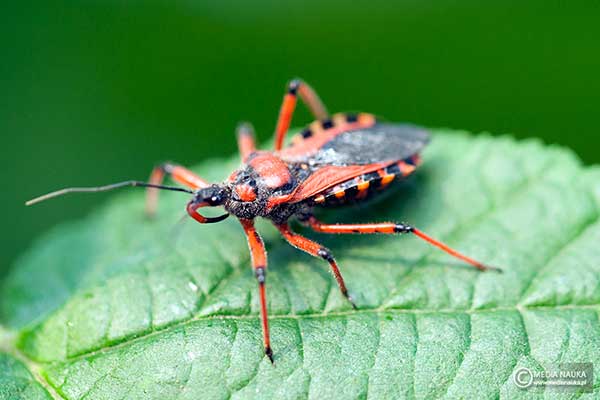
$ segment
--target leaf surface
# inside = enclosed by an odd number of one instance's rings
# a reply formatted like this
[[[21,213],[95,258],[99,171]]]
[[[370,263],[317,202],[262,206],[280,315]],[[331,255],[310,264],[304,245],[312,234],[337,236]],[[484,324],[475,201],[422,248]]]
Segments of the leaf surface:
[[[52,399],[49,394],[33,377],[26,367],[19,361],[8,354],[0,353],[0,400],[22,400]]]
[[[600,367],[600,221],[600,169],[583,168],[571,152],[534,141],[516,142],[509,138],[473,137],[463,133],[435,130],[433,143],[425,150],[423,166],[414,177],[378,203],[321,214],[328,222],[406,221],[474,257],[504,268],[504,274],[480,273],[412,237],[316,235],[298,227],[300,231],[329,247],[337,257],[349,289],[360,309],[354,312],[342,298],[324,263],[287,246],[267,223],[258,225],[269,247],[268,293],[275,367],[263,356],[256,287],[242,230],[234,219],[216,225],[178,224],[187,198],[177,192],[163,194],[158,219],[149,222],[143,216],[143,192],[121,193],[86,220],[61,226],[42,236],[34,247],[24,255],[1,288],[1,324],[18,339],[4,341],[2,348],[20,354],[59,395],[69,399],[172,398],[190,399],[301,398],[553,398],[558,394],[543,389],[520,391],[512,382],[513,371],[524,366],[536,371],[563,362],[591,362]],[[206,162],[195,168],[202,176],[215,181],[222,179],[239,164],[235,160]],[[593,398],[591,393],[558,393],[565,398]],[[10,372],[1,378],[12,382]]]

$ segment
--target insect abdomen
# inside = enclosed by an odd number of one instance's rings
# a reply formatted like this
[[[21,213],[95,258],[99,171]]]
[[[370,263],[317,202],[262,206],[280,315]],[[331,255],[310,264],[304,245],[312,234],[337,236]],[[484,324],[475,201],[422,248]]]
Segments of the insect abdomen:
[[[420,161],[419,155],[416,155],[407,159],[397,162],[377,171],[362,175],[347,181],[341,183],[314,196],[311,201],[314,205],[329,206],[340,205],[355,201],[365,200],[374,194],[387,188],[394,180],[404,178],[410,175],[416,168]]]

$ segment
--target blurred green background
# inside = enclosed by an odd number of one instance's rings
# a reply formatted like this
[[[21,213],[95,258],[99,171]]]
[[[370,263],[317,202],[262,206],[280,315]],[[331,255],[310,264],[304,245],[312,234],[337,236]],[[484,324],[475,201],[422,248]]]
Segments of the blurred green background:
[[[597,124],[600,101],[600,7],[596,1],[397,1],[382,0],[281,2],[275,1],[84,1],[4,2],[0,16],[0,106],[2,209],[0,276],[37,235],[62,221],[74,219],[91,212],[106,198],[106,194],[67,197],[30,208],[22,206],[25,199],[67,185],[97,185],[130,178],[145,179],[155,162],[171,159],[189,165],[207,157],[228,155],[235,151],[234,126],[242,119],[252,120],[262,141],[271,136],[286,81],[298,75],[312,83],[332,111],[366,110],[393,120],[498,133],[511,133],[520,138],[532,136],[571,147],[589,164],[600,162],[600,138]],[[310,119],[304,109],[296,115],[295,124],[304,124]]]

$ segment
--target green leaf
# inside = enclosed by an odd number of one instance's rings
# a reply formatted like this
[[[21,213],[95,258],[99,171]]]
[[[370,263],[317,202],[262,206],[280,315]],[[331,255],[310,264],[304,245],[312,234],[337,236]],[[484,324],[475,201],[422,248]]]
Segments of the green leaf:
[[[323,219],[333,222],[400,220],[409,222],[470,255],[503,268],[505,273],[480,273],[412,237],[382,236],[327,236],[301,231],[333,249],[359,310],[354,312],[340,295],[326,264],[286,245],[266,222],[260,225],[269,249],[268,293],[275,366],[262,353],[256,287],[242,230],[234,219],[206,227],[192,222],[177,225],[187,199],[179,192],[162,195],[159,218],[150,222],[143,217],[143,192],[123,192],[86,220],[61,226],[42,236],[34,247],[22,257],[1,288],[1,322],[15,340],[3,339],[2,348],[17,355],[37,371],[36,376],[60,395],[68,399],[123,398],[189,399],[254,398],[540,398],[557,395],[543,389],[521,391],[512,382],[512,372],[523,366],[535,370],[565,362],[594,362],[597,388],[600,362],[600,221],[600,169],[583,167],[569,151],[531,141],[516,142],[509,138],[473,137],[460,132],[434,131],[434,141],[424,153],[424,164],[416,175],[379,203],[324,213]],[[196,170],[210,180],[221,180],[239,163],[234,159],[201,163]],[[20,378],[39,387],[22,371],[1,377],[16,388]],[[593,398],[593,394],[564,392],[563,397]]]
[[[47,399],[51,399],[49,393],[34,379],[32,375],[23,364],[10,355],[0,353],[0,400],[10,399],[13,400],[22,399],[26,400]]]

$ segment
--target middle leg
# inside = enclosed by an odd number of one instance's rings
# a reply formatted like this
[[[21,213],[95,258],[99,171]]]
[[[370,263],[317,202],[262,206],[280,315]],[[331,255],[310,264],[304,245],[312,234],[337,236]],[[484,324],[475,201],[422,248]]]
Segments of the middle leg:
[[[348,299],[354,309],[357,308],[349,295],[343,278],[336,262],[330,250],[313,241],[294,232],[290,229],[288,224],[275,224],[276,227],[287,241],[293,246],[313,256],[322,258],[329,263],[334,276],[342,294]]]

